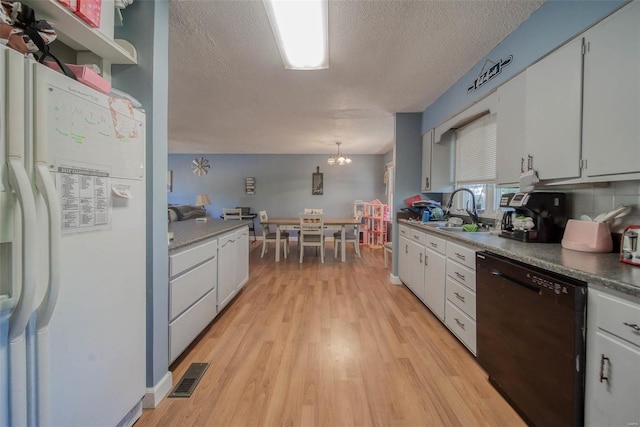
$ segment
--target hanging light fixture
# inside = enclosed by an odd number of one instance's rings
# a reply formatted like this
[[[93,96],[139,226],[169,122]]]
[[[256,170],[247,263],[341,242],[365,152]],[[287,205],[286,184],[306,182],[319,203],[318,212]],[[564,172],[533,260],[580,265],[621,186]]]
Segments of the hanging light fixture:
[[[338,165],[340,166],[350,164],[352,163],[352,160],[348,157],[343,154],[340,149],[341,142],[335,142],[338,146],[338,153],[334,155],[330,155],[327,161],[328,165]]]

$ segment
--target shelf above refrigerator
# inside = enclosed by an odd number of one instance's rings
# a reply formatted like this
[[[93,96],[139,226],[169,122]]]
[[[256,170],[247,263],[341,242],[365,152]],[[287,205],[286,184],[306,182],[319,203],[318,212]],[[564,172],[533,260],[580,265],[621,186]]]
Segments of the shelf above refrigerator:
[[[134,47],[125,40],[111,39],[96,29],[90,27],[60,3],[54,0],[46,0],[44,1],[33,1],[25,2],[34,9],[37,19],[45,19],[53,26],[57,33],[60,41],[76,51],[89,51],[114,64],[137,64],[137,53]]]

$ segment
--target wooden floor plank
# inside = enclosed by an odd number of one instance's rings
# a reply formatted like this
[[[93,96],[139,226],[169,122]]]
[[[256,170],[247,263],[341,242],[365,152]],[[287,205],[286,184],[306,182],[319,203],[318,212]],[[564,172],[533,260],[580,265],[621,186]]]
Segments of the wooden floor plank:
[[[473,356],[406,287],[389,283],[389,270],[383,268],[383,250],[361,247],[362,258],[358,258],[349,250],[345,264],[328,255],[323,265],[310,251],[300,265],[295,246],[289,258],[275,265],[272,250],[261,259],[259,249],[250,253],[250,279],[242,291],[171,368],[175,384],[193,361],[212,363],[190,399],[164,399],[156,409],[144,411],[136,426],[299,426],[307,427],[369,426],[524,426],[523,421],[490,384]],[[333,251],[329,243],[327,254]]]

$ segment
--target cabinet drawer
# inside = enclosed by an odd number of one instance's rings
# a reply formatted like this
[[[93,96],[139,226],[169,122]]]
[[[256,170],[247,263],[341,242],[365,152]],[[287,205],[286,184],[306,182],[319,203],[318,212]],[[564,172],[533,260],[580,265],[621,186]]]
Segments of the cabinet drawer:
[[[180,316],[169,324],[169,355],[170,363],[172,363],[216,316],[216,290],[212,290]]]
[[[410,228],[409,231],[409,237],[408,235],[409,240],[410,240],[422,245],[425,245],[425,233],[421,231],[414,229]]]
[[[446,281],[446,291],[447,299],[471,318],[476,319],[476,293],[448,277]]]
[[[213,258],[203,264],[171,281],[170,283],[169,320],[172,320],[210,290],[215,288],[217,277],[217,258]]]
[[[448,276],[472,290],[475,291],[476,287],[476,274],[475,270],[473,270],[455,261],[450,258],[447,258],[446,272]]]
[[[410,236],[410,228],[406,226],[402,225],[400,225],[399,228],[399,235],[402,236],[406,237],[408,239]]]
[[[454,243],[448,242],[447,247],[447,257],[456,261],[468,267],[473,270],[475,270],[475,250],[464,246],[459,245]]]
[[[476,325],[475,321],[465,314],[449,301],[447,301],[445,315],[445,324],[475,356],[476,354]]]
[[[596,299],[598,308],[597,326],[601,329],[606,331],[640,347],[640,306],[629,303],[623,300],[602,294],[598,294]]]
[[[442,254],[446,254],[446,241],[443,239],[427,233],[425,237],[425,246],[433,250]]]
[[[170,254],[169,259],[169,276],[171,277],[175,276],[188,269],[208,259],[216,256],[217,250],[217,240],[212,240],[194,247],[189,247],[174,254]]]

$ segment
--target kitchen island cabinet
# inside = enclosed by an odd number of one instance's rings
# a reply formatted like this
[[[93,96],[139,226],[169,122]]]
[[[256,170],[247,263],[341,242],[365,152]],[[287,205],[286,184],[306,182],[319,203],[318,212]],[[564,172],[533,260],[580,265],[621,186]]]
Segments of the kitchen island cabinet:
[[[173,362],[236,295],[248,280],[248,227],[249,221],[219,221],[210,219],[206,222],[198,222],[194,220],[176,222],[169,224],[169,231],[174,233],[174,240],[169,245],[169,313],[168,317],[169,339],[169,363]]]
[[[445,294],[446,272],[446,258],[445,256],[446,244],[445,240],[432,235],[426,234],[426,242],[424,268],[425,296],[424,301],[427,307],[443,322],[445,318]]]
[[[400,278],[422,302],[425,298],[424,269],[425,236],[423,232],[407,227],[400,228],[400,249],[399,262],[402,267]]]

